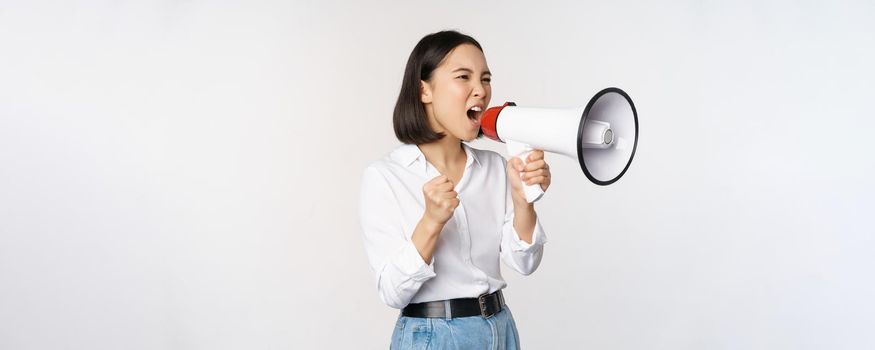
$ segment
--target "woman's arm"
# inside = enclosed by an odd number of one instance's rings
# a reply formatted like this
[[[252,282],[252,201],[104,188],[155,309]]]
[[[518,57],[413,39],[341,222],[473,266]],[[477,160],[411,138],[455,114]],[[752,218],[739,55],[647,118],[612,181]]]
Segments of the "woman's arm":
[[[365,249],[371,269],[374,274],[378,293],[382,301],[389,306],[400,309],[407,305],[425,282],[436,276],[432,264],[426,263],[417,246],[403,230],[401,220],[401,209],[388,181],[376,167],[371,166],[366,169],[363,175],[360,202],[360,217]],[[429,231],[434,228],[429,225],[417,225],[417,236],[427,237],[433,234]]]
[[[414,245],[425,263],[430,264],[432,260],[437,241],[444,224],[435,223],[424,216],[418,223],[411,238]]]
[[[527,201],[522,187],[523,181],[527,185],[540,184],[542,190],[546,192],[551,183],[551,179],[549,167],[544,159],[544,151],[536,150],[529,155],[525,167],[519,159],[513,158],[508,162],[508,175],[511,180],[512,194],[512,200],[514,208],[514,227],[518,234],[520,239],[530,244],[532,243],[532,237],[537,219],[537,215],[534,209],[534,204]],[[517,173],[519,174],[519,182],[514,178]]]
[[[543,254],[543,244],[547,242],[546,235],[541,227],[533,204],[527,202],[521,183],[525,181],[530,184],[539,182],[544,190],[549,186],[549,173],[541,151],[533,151],[529,158],[529,163],[524,167],[519,159],[513,158],[507,162],[507,175],[508,181],[506,198],[505,223],[502,232],[501,255],[505,263],[523,275],[528,275],[534,272],[539,265]],[[547,186],[543,185],[546,180]]]
[[[426,263],[431,263],[436,244],[441,231],[446,223],[452,216],[454,211],[459,204],[458,193],[454,191],[454,183],[447,177],[442,175],[432,179],[425,183],[422,190],[426,207],[422,217],[418,223],[411,238],[421,256]]]
[[[531,245],[537,217],[537,214],[532,203],[518,203],[514,202],[514,216],[513,225],[518,235],[519,239]]]
[[[523,206],[514,204],[509,198],[511,196],[509,192],[505,212],[505,218],[501,240],[501,257],[505,264],[524,275],[528,275],[534,272],[539,265],[543,255],[543,246],[547,240],[546,235],[538,220],[537,216],[532,205],[527,203]]]

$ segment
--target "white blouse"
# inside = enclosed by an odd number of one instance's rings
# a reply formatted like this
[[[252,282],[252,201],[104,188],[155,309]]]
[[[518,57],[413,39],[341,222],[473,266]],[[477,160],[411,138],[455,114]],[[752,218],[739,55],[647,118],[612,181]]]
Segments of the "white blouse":
[[[513,226],[514,211],[506,171],[506,160],[496,152],[475,149],[462,142],[467,158],[463,176],[455,188],[461,202],[440,233],[431,264],[426,264],[412,242],[411,237],[425,210],[423,184],[440,174],[416,145],[403,144],[381,159],[373,162],[364,170],[360,201],[360,216],[366,252],[376,279],[378,292],[383,302],[394,308],[402,308],[411,303],[477,296],[499,290],[506,286],[499,269],[499,256],[509,266],[523,275],[530,275],[539,265],[547,239],[538,219],[535,226],[531,244],[521,241]]]

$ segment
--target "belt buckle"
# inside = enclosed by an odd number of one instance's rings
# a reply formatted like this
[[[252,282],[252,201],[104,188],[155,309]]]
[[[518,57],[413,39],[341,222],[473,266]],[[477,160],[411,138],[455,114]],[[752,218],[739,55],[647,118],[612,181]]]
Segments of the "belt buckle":
[[[481,316],[488,319],[494,315],[494,313],[487,314],[486,296],[487,298],[489,294],[485,293],[481,295],[477,298],[480,310],[480,312]]]

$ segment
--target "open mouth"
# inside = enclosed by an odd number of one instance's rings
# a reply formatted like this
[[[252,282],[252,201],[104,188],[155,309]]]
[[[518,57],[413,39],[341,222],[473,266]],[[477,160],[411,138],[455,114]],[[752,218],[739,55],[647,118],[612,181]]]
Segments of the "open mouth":
[[[467,110],[467,115],[469,119],[473,122],[478,122],[480,117],[482,114],[482,108],[478,106],[473,106]]]

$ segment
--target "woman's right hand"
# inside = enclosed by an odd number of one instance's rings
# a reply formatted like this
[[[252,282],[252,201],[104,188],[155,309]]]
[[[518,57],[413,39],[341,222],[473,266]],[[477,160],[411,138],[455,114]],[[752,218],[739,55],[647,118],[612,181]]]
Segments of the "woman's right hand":
[[[423,192],[425,199],[426,209],[423,217],[436,224],[443,226],[452,216],[455,209],[460,203],[457,192],[454,191],[454,184],[447,176],[442,175],[429,180],[423,187]]]

